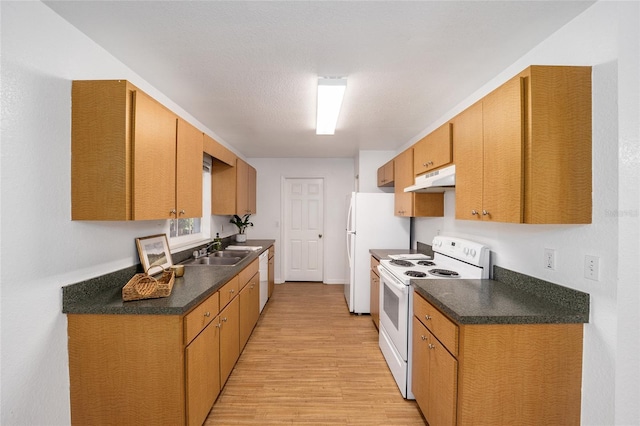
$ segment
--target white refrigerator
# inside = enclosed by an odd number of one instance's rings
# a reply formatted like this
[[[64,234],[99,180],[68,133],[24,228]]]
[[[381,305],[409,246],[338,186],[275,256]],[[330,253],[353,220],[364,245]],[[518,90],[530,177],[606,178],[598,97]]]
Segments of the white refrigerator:
[[[353,192],[347,199],[347,216],[346,239],[348,261],[347,282],[344,289],[345,298],[350,312],[359,314],[370,313],[370,249],[410,249],[410,219],[405,217],[398,217],[394,215],[394,193],[367,193]]]

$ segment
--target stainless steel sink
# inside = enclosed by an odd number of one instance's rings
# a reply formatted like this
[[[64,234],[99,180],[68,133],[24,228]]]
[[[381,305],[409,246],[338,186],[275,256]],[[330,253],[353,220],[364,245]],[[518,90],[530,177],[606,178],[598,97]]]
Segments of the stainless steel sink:
[[[234,257],[244,258],[245,257],[251,253],[249,251],[231,250],[227,250],[225,251],[217,251],[213,253],[210,254],[209,257],[223,257],[221,258],[229,257],[233,258]]]
[[[218,251],[197,259],[190,259],[182,262],[183,265],[188,266],[205,266],[209,265],[226,266],[233,266],[240,262],[245,257],[251,253],[248,251],[241,251],[230,250],[226,251]]]

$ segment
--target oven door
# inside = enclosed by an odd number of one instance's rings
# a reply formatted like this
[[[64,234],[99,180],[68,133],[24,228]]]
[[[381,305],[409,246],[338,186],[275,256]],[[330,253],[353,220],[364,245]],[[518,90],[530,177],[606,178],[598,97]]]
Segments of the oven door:
[[[380,274],[380,322],[401,358],[406,362],[408,359],[408,324],[410,305],[410,286],[406,285],[392,275],[387,269],[382,266],[378,266]]]

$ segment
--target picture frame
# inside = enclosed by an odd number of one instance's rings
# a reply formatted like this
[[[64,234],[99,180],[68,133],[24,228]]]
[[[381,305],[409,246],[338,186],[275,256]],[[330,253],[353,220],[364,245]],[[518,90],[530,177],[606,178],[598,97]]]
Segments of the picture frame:
[[[165,270],[173,266],[171,254],[169,249],[168,240],[166,234],[158,234],[151,236],[136,238],[136,244],[140,260],[143,268],[146,274],[151,268],[155,268],[155,273],[160,273],[159,267]]]

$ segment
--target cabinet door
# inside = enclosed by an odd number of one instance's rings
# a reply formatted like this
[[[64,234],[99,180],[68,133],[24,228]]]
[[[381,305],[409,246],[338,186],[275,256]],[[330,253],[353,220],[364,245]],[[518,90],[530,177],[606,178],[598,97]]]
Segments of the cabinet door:
[[[227,380],[239,356],[239,298],[235,296],[229,303],[220,313],[220,383],[222,388]]]
[[[411,372],[412,384],[412,391],[417,403],[426,418],[428,411],[429,363],[428,332],[425,326],[413,316],[412,355],[412,368]]]
[[[370,313],[374,324],[377,329],[379,329],[379,287],[380,289],[379,276],[372,269],[370,272]]]
[[[256,201],[257,191],[257,172],[255,168],[249,165],[248,167],[247,188],[247,213],[256,214],[257,212],[257,205]]]
[[[457,361],[438,340],[427,329],[428,335],[429,369],[428,391],[429,405],[429,416],[425,415],[430,425],[449,425],[454,426],[456,422],[457,390]]]
[[[446,123],[438,128],[414,145],[414,173],[416,176],[443,166],[452,162],[452,154],[451,123]]]
[[[259,315],[259,274],[255,274],[240,292],[240,325],[239,334],[240,332],[239,342],[240,348],[244,348],[257,322]]]
[[[238,158],[236,166],[236,211],[235,213],[241,216],[245,214],[250,213],[249,208],[249,164]]]
[[[397,216],[404,216],[409,217],[413,215],[413,194],[404,192],[405,187],[410,186],[414,183],[413,166],[413,149],[407,149],[400,154],[394,159],[395,199],[395,210],[394,214]]]
[[[478,102],[454,118],[453,123],[453,135],[456,165],[456,189],[455,193],[456,209],[456,219],[473,219],[482,220],[483,190],[483,125],[482,102]]]
[[[275,285],[275,280],[274,261],[274,257],[275,256],[271,255],[268,260],[268,297],[271,298]]]
[[[483,159],[483,214],[487,220],[503,222],[521,223],[523,219],[523,184],[524,180],[523,169],[523,99],[522,95],[523,85],[520,76],[510,80],[483,99],[484,154]]]
[[[394,187],[394,161],[392,160],[379,168],[377,172],[377,187]]]
[[[177,116],[153,99],[141,91],[135,91],[134,96],[134,102],[135,118],[133,122],[133,165],[132,169],[133,177],[133,220],[171,219],[175,218],[176,194],[176,177],[175,156]]]
[[[189,218],[202,217],[202,189],[203,133],[182,119],[178,119],[176,157],[176,206],[178,219]]]
[[[220,391],[220,338],[219,317],[216,317],[198,336],[186,349],[186,387],[187,409],[187,425],[202,425],[204,422]]]

